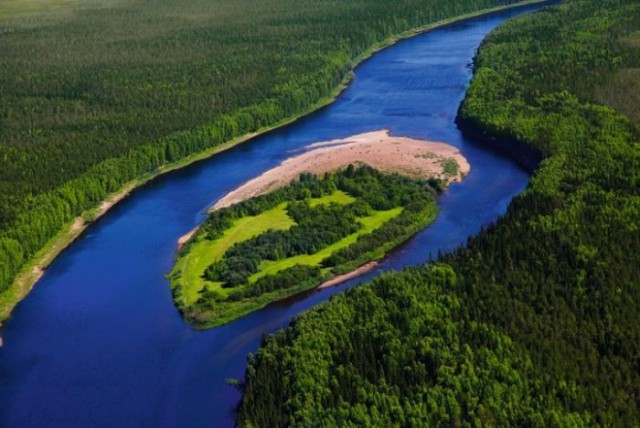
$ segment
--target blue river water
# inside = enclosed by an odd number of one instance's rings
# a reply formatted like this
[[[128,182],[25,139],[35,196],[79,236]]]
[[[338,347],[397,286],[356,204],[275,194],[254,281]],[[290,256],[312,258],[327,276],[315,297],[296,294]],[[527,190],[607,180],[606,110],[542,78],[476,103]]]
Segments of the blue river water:
[[[370,58],[356,69],[356,79],[334,104],[287,127],[262,136],[195,165],[157,179],[115,207],[53,263],[30,295],[18,306],[3,331],[4,345],[0,350],[0,427],[188,427],[233,425],[233,411],[240,398],[239,392],[225,383],[225,378],[243,378],[248,353],[256,351],[264,334],[286,326],[293,317],[344,290],[384,272],[422,263],[439,251],[451,251],[503,214],[511,198],[526,187],[529,176],[510,160],[462,136],[453,121],[471,75],[471,64],[475,51],[486,34],[508,18],[537,8],[532,6],[457,23],[398,43]],[[471,163],[472,173],[460,184],[455,184],[438,199],[442,210],[437,221],[395,252],[370,273],[333,288],[310,292],[275,304],[218,328],[199,333],[184,323],[173,304],[165,274],[171,269],[178,237],[202,222],[206,208],[231,189],[277,164],[310,143],[381,129],[388,128],[392,134],[446,142],[459,148]]]

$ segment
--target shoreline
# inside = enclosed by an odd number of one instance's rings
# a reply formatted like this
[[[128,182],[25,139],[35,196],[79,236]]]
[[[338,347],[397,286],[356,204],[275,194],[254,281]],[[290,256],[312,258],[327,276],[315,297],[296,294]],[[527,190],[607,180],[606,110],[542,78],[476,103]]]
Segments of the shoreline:
[[[357,277],[369,272],[378,266],[380,262],[378,261],[371,261],[345,274],[337,275],[330,279],[318,285],[315,289],[320,290],[336,286],[346,281]]]
[[[287,185],[296,180],[304,173],[310,173],[317,176],[344,168],[350,165],[365,164],[377,170],[422,179],[437,179],[446,182],[447,187],[453,183],[462,181],[472,170],[468,161],[456,147],[445,143],[401,136],[393,136],[385,129],[350,136],[345,138],[313,143],[303,148],[307,150],[286,159],[276,166],[249,180],[220,198],[208,211],[212,212],[270,192]],[[447,171],[447,163],[454,163],[453,170]]]
[[[332,104],[348,86],[355,76],[354,72],[357,66],[376,53],[401,41],[454,23],[503,11],[535,4],[544,3],[548,0],[526,0],[521,2],[484,9],[430,23],[392,36],[374,45],[352,60],[351,69],[332,93],[298,114],[282,120],[272,125],[229,141],[207,150],[192,154],[176,162],[162,166],[138,179],[124,185],[120,191],[114,193],[96,207],[86,211],[61,228],[60,232],[52,238],[24,265],[11,284],[0,296],[0,329],[9,318],[16,305],[26,297],[44,274],[48,266],[67,248],[80,237],[89,226],[107,213],[116,204],[141,187],[157,177],[207,159],[216,154],[231,148],[256,137],[278,129],[300,120],[306,116]]]
[[[180,237],[177,242],[177,247],[176,251],[179,251],[183,249],[185,245],[196,233],[199,229],[201,227],[197,226],[196,226],[188,232]]]
[[[457,127],[463,134],[471,139],[474,143],[481,144],[485,147],[498,153],[505,154],[529,174],[533,174],[538,169],[539,165],[545,157],[541,152],[536,149],[523,144],[516,143],[513,139],[494,137],[478,127],[458,115],[455,122]]]
[[[318,176],[344,168],[349,165],[364,164],[378,170],[420,179],[438,179],[444,181],[447,187],[453,183],[460,182],[471,172],[471,166],[458,148],[445,143],[400,136],[390,136],[388,128],[355,135],[344,138],[312,143],[304,147],[301,153],[289,157],[276,166],[249,180],[227,193],[207,209],[208,213],[231,206],[246,200],[268,193],[293,182],[303,173],[310,173]],[[177,251],[182,250],[185,246],[197,233],[202,225],[198,225],[180,237],[177,242]],[[445,164],[452,161],[456,164],[455,172],[447,172]]]

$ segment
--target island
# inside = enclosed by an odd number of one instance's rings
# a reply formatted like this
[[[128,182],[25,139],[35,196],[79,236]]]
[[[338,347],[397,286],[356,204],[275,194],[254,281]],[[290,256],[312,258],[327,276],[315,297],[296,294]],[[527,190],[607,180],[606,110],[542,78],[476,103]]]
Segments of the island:
[[[385,130],[309,145],[306,151],[289,159],[224,196],[211,208],[207,220],[199,227],[180,238],[176,263],[169,276],[174,301],[186,320],[198,328],[211,328],[261,308],[272,302],[312,288],[335,285],[369,270],[391,250],[434,221],[439,210],[434,197],[449,184],[463,179],[470,171],[469,164],[456,148],[446,144],[392,136]]]

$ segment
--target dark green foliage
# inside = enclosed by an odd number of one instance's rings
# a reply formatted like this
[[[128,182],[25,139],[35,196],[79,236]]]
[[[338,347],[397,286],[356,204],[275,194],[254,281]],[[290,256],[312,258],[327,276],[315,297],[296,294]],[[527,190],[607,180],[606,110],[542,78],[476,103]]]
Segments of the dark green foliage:
[[[166,164],[301,113],[332,92],[349,73],[354,60],[377,42],[399,32],[431,22],[503,3],[495,0],[359,0],[355,1],[311,0],[212,1],[122,0],[94,9],[88,7],[53,16],[0,21],[0,249],[0,292],[8,287],[18,270],[68,222],[129,182]]]
[[[227,255],[222,259],[209,266],[203,275],[207,280],[217,282],[224,282],[223,287],[227,288],[232,287],[246,283],[248,278],[259,270],[259,265],[262,258],[258,255],[254,255],[250,253],[245,253],[248,255]]]
[[[630,0],[574,0],[504,25],[485,40],[477,58],[475,76],[460,112],[462,125],[475,133],[528,145],[546,156],[525,192],[513,200],[505,217],[441,263],[388,276],[334,300],[298,318],[289,329],[270,337],[255,358],[251,356],[246,376],[245,393],[238,416],[240,426],[336,425],[341,426],[437,426],[441,425],[558,426],[637,426],[640,419],[640,153],[637,117],[634,122],[607,107],[596,105],[597,91],[621,70],[638,67],[639,51],[627,40],[640,29],[640,3]],[[620,94],[612,106],[627,105],[638,94]]]
[[[361,225],[357,220],[357,205],[351,204],[345,206],[337,204],[322,205],[312,208],[305,201],[289,205],[289,214],[298,224],[285,231],[269,231],[254,238],[235,245],[227,251],[226,255],[232,257],[247,254],[255,255],[265,260],[278,260],[303,254],[313,254],[360,229]]]
[[[340,272],[352,269],[370,260],[379,258],[389,249],[405,240],[423,227],[426,221],[431,221],[437,210],[434,206],[434,191],[425,180],[413,179],[395,174],[382,173],[366,165],[350,165],[345,169],[320,178],[309,173],[302,174],[299,180],[284,188],[213,212],[204,224],[201,232],[209,239],[216,239],[232,224],[233,220],[249,215],[256,215],[281,203],[289,201],[286,212],[296,224],[287,230],[270,230],[245,241],[237,243],[227,250],[222,258],[208,267],[203,278],[213,282],[223,282],[223,287],[228,288],[246,284],[250,276],[258,272],[261,260],[275,261],[304,254],[314,254],[345,237],[358,231],[362,226],[357,218],[370,216],[373,204],[380,210],[389,210],[400,206],[404,208],[403,212],[372,233],[361,236],[357,242],[335,253],[323,262],[323,267],[331,267]],[[359,199],[346,205],[336,204],[310,206],[307,196],[320,197],[332,194],[337,189],[348,193]],[[236,296],[252,296],[259,290],[274,290],[270,282],[254,288],[250,293],[238,292]]]
[[[232,287],[245,283],[248,278],[259,270],[260,260],[278,260],[304,254],[313,254],[347,236],[357,231],[362,226],[357,220],[357,204],[351,204],[344,206],[333,204],[326,206],[322,205],[310,208],[307,201],[289,204],[289,214],[298,224],[285,231],[268,231],[248,240],[236,244],[227,251],[222,259],[214,263],[206,270],[204,275],[207,280],[224,282],[224,287]]]
[[[250,356],[246,377],[245,392],[238,417],[238,426],[273,427],[298,426],[461,426],[466,422],[507,426],[566,426],[587,424],[590,416],[565,412],[560,401],[546,396],[542,379],[535,376],[533,365],[521,348],[492,325],[467,320],[463,301],[459,295],[459,280],[451,267],[441,265],[381,277],[369,286],[353,289],[295,320],[290,328],[270,336],[256,357]]]
[[[355,168],[351,165],[345,172],[338,177],[336,187],[365,202],[375,210],[387,210],[401,206],[407,206],[414,202],[428,201],[432,199],[429,193],[425,193],[425,188],[430,188],[422,180],[412,180],[400,175],[387,175],[374,171],[367,167],[363,168]]]
[[[515,200],[504,221],[474,240],[450,262],[467,280],[468,301],[481,301],[484,309],[474,315],[494,323],[527,348],[535,364],[549,377],[549,388],[562,398],[567,408],[591,412],[600,424],[634,425],[639,419],[640,350],[640,244],[640,149],[638,134],[633,124],[625,117],[608,108],[593,104],[593,90],[620,70],[640,63],[640,51],[630,50],[620,41],[640,28],[640,4],[632,1],[575,1],[502,28],[487,40],[477,60],[477,77],[461,110],[464,119],[488,132],[523,140],[548,154],[526,192]],[[487,84],[486,75],[509,76],[499,82]],[[490,311],[490,307],[517,308],[512,311]]]
[[[254,283],[243,289],[236,291],[228,296],[228,300],[233,301],[260,296],[275,290],[291,288],[305,283],[316,284],[320,282],[323,275],[321,268],[316,266],[297,265],[272,275],[269,275],[261,278]]]
[[[357,242],[343,249],[337,251],[321,263],[325,267],[345,266],[347,271],[352,269],[372,259],[371,254],[388,243],[395,242],[398,237],[402,237],[406,235],[408,230],[412,230],[417,225],[421,225],[421,218],[429,217],[427,214],[432,206],[429,202],[418,201],[408,204],[400,215],[392,221],[385,224],[373,233],[364,235],[357,240]]]

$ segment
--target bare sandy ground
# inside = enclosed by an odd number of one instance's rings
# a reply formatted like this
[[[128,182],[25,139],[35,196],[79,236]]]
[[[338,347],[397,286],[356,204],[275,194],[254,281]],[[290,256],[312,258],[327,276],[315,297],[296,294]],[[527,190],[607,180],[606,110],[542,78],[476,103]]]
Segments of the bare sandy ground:
[[[336,275],[331,279],[321,284],[316,288],[322,289],[338,285],[350,279],[354,278],[372,270],[379,264],[376,260],[363,265],[355,270],[342,275]]]
[[[178,240],[177,251],[181,250],[184,246],[195,234],[199,229],[200,228],[196,227],[180,237]]]
[[[321,174],[354,164],[364,163],[382,171],[395,172],[413,177],[432,178],[442,178],[450,183],[459,181],[470,172],[470,165],[457,148],[446,144],[389,135],[388,129],[356,135],[345,139],[317,143],[308,146],[309,151],[288,159],[278,166],[249,181],[220,199],[212,208],[214,210],[229,206],[249,198],[260,195],[285,186],[306,172]],[[451,176],[445,175],[443,163],[453,159],[458,165],[458,173]]]
[[[288,159],[276,167],[249,181],[226,195],[210,208],[213,210],[219,209],[268,192],[284,186],[296,179],[304,172],[319,174],[335,170],[350,164],[365,163],[380,170],[400,173],[415,177],[428,178],[442,178],[450,183],[459,181],[470,172],[470,165],[457,148],[444,143],[434,142],[403,137],[390,136],[388,130],[380,130],[350,137],[312,144],[306,147],[308,151]],[[444,172],[443,162],[453,159],[458,165],[458,174],[448,177]],[[199,228],[195,228],[179,238],[176,249],[180,250],[194,235]]]

